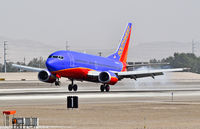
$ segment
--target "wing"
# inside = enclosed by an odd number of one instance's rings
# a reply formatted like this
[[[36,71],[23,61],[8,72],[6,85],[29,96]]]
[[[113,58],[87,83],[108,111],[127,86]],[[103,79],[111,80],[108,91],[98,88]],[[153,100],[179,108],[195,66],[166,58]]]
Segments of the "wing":
[[[25,66],[16,64],[12,64],[12,68],[13,67],[25,70],[30,71],[36,72],[40,72],[41,71],[46,69],[44,69],[33,67]]]
[[[187,70],[187,68],[179,68],[175,69],[167,69],[151,70],[147,70],[135,71],[119,72],[115,73],[117,74],[119,79],[128,78],[134,79],[136,80],[137,78],[150,77],[154,78],[154,77],[159,75],[163,75],[164,72],[175,72]]]

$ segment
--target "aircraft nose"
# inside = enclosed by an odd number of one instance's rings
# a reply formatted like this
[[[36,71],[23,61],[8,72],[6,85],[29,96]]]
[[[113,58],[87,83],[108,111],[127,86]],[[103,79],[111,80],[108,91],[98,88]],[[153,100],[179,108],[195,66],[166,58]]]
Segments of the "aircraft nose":
[[[55,64],[55,60],[53,59],[47,59],[46,64],[47,69],[50,71],[56,71]]]

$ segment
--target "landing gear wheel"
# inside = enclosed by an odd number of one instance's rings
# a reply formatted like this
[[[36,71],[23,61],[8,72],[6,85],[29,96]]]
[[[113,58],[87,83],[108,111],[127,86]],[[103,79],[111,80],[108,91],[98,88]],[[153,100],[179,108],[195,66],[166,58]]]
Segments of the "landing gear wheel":
[[[108,86],[107,84],[105,87],[106,92],[109,92],[110,88],[109,84]]]
[[[106,86],[102,85],[100,87],[101,92],[104,92],[105,87]]]
[[[68,90],[71,91],[72,91],[73,87],[73,85],[71,84],[68,85]]]
[[[77,91],[78,87],[76,84],[74,84],[73,89],[75,91]]]
[[[55,81],[55,86],[60,86],[61,82],[59,81]]]

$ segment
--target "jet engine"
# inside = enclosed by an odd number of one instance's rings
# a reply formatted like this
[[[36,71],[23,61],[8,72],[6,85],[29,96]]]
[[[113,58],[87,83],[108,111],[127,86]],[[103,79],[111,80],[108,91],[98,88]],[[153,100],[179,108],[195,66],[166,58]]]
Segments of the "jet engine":
[[[101,72],[98,77],[99,82],[106,84],[110,84],[113,85],[117,83],[118,81],[118,77],[116,76],[117,75],[111,72]]]
[[[46,70],[43,70],[39,72],[38,75],[38,79],[41,81],[49,83],[52,83],[56,81],[56,77],[50,73],[50,72]]]

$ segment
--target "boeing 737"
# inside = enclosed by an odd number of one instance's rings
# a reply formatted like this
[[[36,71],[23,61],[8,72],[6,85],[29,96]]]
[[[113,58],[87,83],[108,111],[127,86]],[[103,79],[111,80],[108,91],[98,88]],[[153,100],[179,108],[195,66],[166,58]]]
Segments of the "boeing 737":
[[[36,68],[32,67],[13,64],[13,67],[15,67],[26,70],[39,72],[38,75],[38,80],[49,83],[55,83],[56,86],[61,85],[59,80],[62,76],[71,80],[71,84],[68,85],[68,91],[77,91],[78,87],[74,82],[75,80],[80,81],[88,81],[97,83],[101,83],[100,88],[101,92],[109,92],[110,88],[110,85],[115,85],[119,81],[125,78],[135,79],[136,80],[137,78],[150,77],[154,78],[156,76],[161,75],[165,72],[183,71],[185,68],[167,69],[148,70],[136,71],[127,71],[127,63],[126,65],[128,51],[131,32],[133,24],[129,23],[126,28],[123,36],[118,48],[115,53],[112,54],[107,57],[103,57],[72,51],[63,50],[54,52],[55,53],[50,54],[46,61],[46,69]]]

